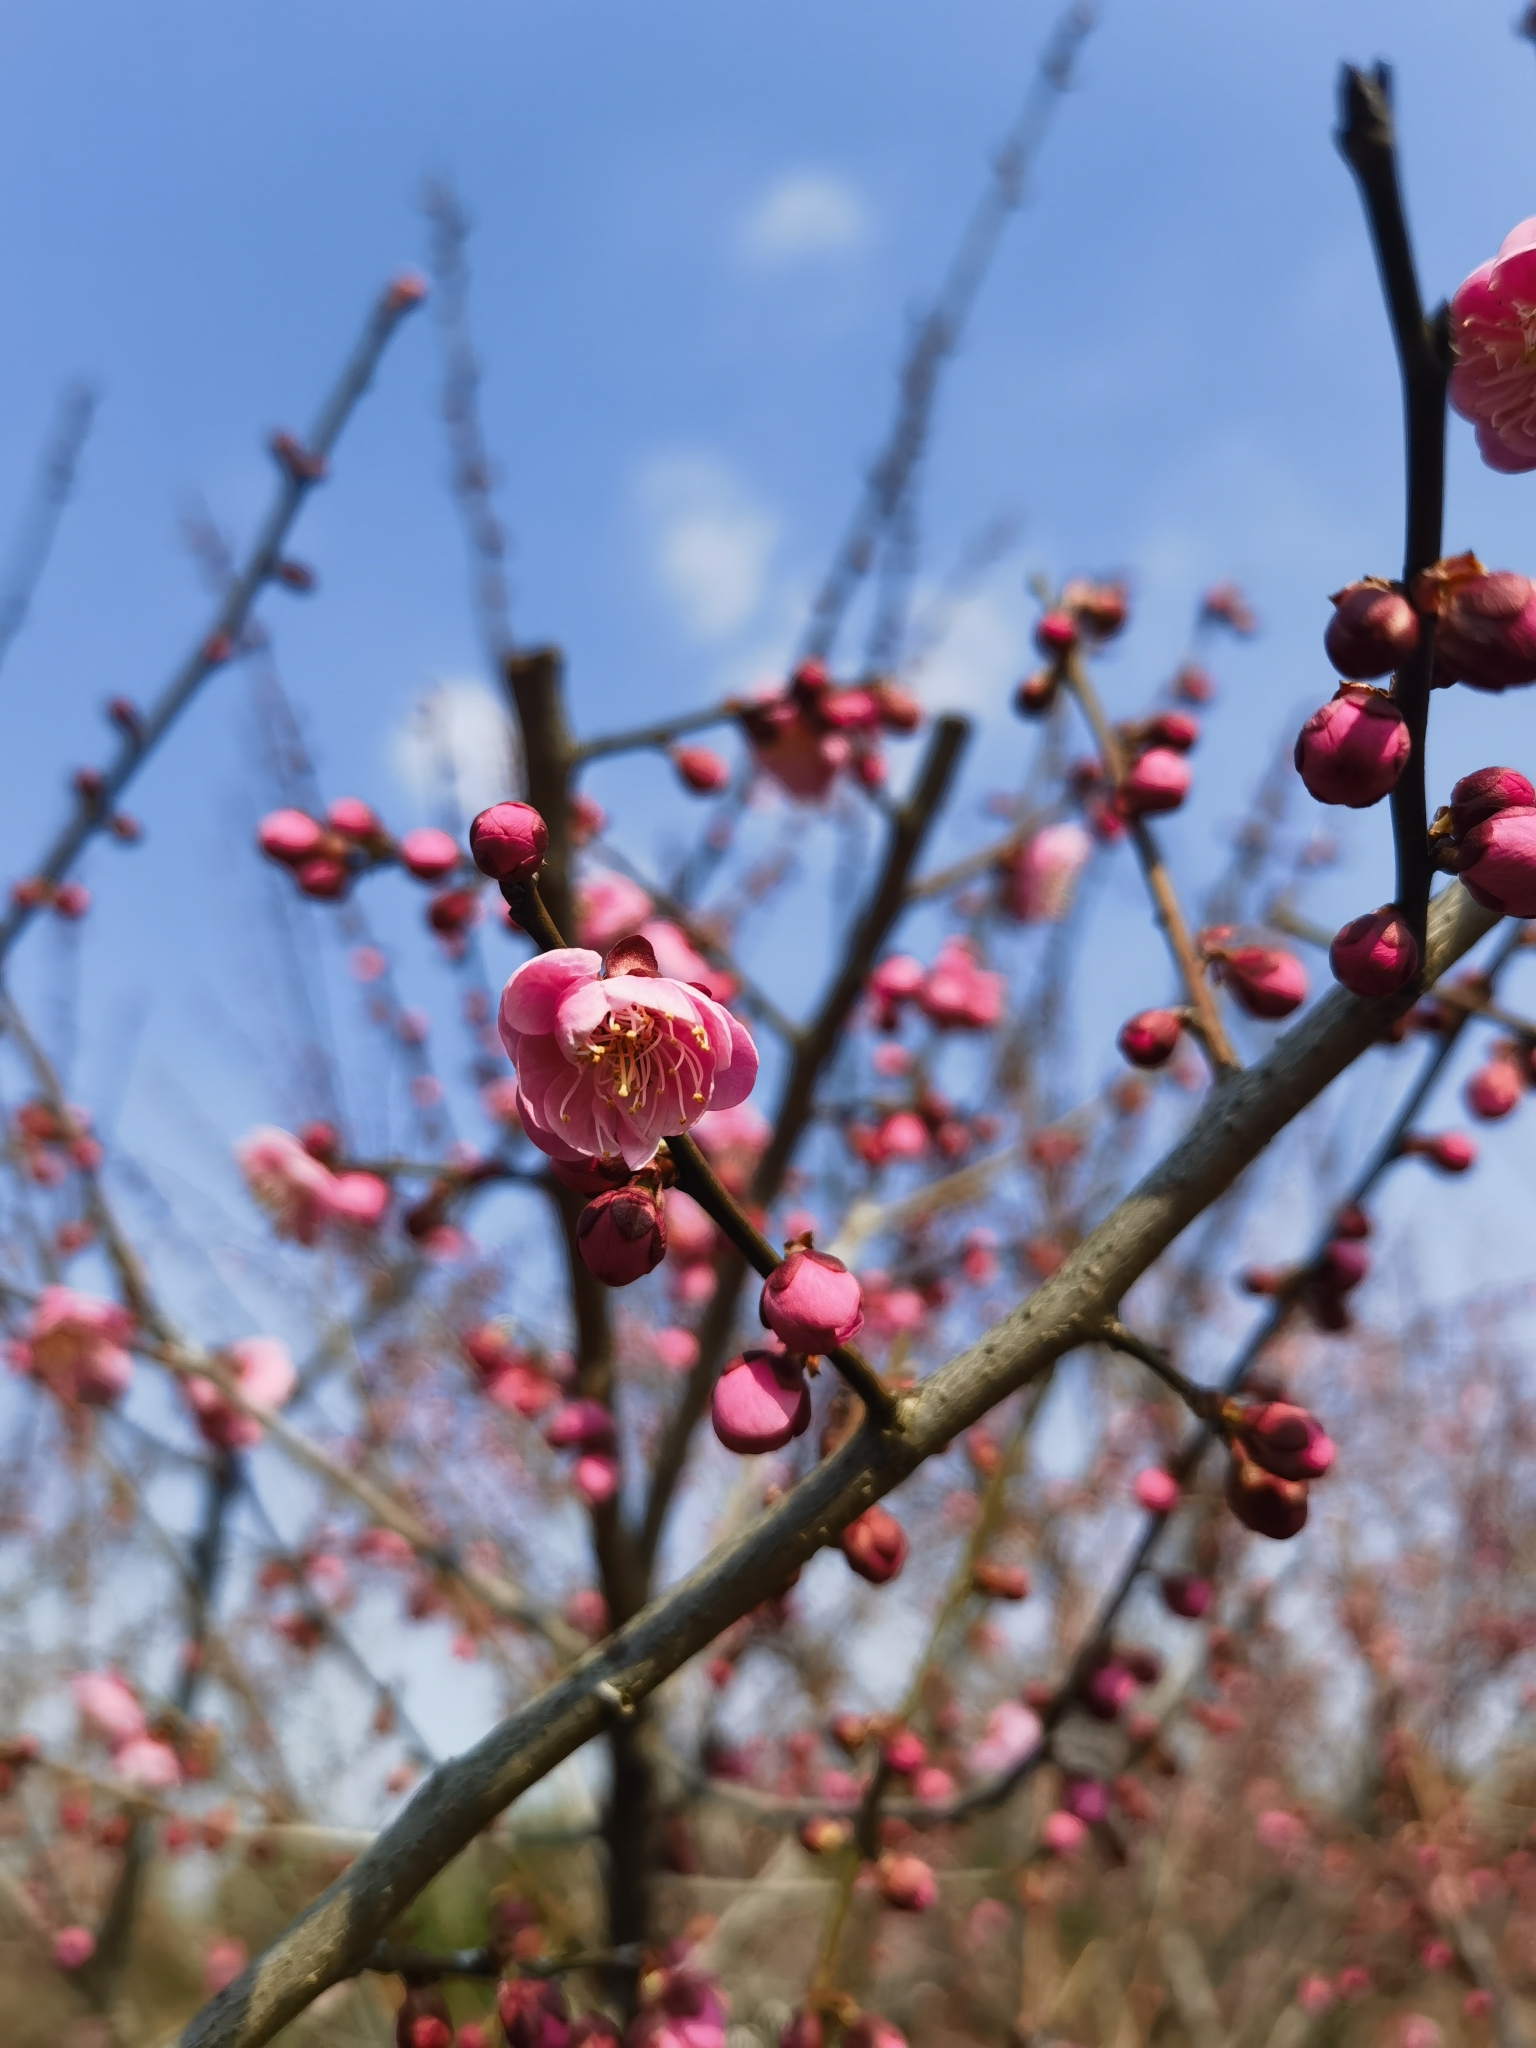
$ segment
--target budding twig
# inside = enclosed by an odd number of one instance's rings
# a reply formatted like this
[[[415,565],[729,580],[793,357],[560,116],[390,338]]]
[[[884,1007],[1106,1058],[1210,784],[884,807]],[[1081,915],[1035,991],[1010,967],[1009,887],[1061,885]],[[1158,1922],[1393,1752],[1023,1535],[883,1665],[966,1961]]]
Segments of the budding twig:
[[[298,459],[282,463],[275,498],[239,574],[234,578],[208,629],[131,734],[124,735],[117,758],[105,772],[97,801],[79,806],[33,872],[40,881],[54,885],[64,878],[87,843],[108,826],[120,796],[205,680],[240,647],[250,610],[281,559],[289,531],[351,413],[368,386],[389,339],[420,296],[396,284],[381,294],[353,351],[317,417]],[[0,926],[0,962],[32,918],[39,904],[30,897],[13,901]]]
[[[628,752],[666,749],[676,740],[689,734],[735,721],[739,708],[735,703],[727,701],[644,726],[598,736],[575,744],[572,755],[573,765],[580,766],[592,761]]]
[[[1185,989],[1192,1014],[1190,1021],[1203,1045],[1218,1079],[1237,1073],[1242,1067],[1225,1033],[1218,1008],[1187,927],[1174,886],[1149,823],[1139,815],[1128,820],[1128,830],[1152,900],[1154,914]],[[1075,649],[1063,665],[1063,678],[1078,703],[1091,730],[1106,778],[1118,789],[1126,772],[1124,751],[1079,653]]]

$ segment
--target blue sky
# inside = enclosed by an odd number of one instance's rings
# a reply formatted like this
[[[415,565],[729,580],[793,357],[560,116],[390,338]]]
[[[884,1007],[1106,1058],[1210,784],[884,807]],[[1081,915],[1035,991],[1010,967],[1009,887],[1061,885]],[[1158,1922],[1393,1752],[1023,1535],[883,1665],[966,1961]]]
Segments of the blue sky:
[[[8,316],[0,333],[0,524],[23,499],[55,395],[71,374],[98,385],[102,408],[45,585],[0,680],[7,766],[0,867],[22,873],[61,813],[69,767],[104,755],[103,698],[151,695],[206,612],[177,524],[196,501],[244,537],[269,491],[264,432],[308,418],[381,279],[423,256],[422,181],[446,172],[475,215],[473,310],[513,558],[515,628],[567,647],[578,720],[587,730],[767,675],[790,642],[887,417],[902,327],[938,275],[1051,23],[1050,9],[995,0],[743,8],[460,0],[203,6],[12,0],[0,97],[0,243]],[[1447,291],[1536,205],[1530,143],[1536,60],[1502,5],[1303,0],[1283,10],[1108,0],[940,403],[924,513],[927,575],[940,577],[992,517],[1013,514],[1024,538],[923,674],[924,696],[986,720],[973,788],[1016,776],[1024,739],[1001,707],[1028,649],[1023,570],[1124,569],[1137,589],[1137,628],[1104,673],[1113,708],[1131,711],[1176,660],[1198,588],[1230,574],[1251,590],[1266,632],[1226,660],[1193,805],[1168,836],[1192,889],[1267,751],[1329,687],[1318,644],[1330,588],[1397,563],[1401,493],[1396,376],[1356,197],[1330,139],[1339,59],[1395,62],[1409,199],[1428,293]],[[212,1148],[259,1116],[301,1113],[279,1061],[264,1058],[259,979],[244,938],[264,899],[247,833],[256,802],[245,682],[217,679],[135,791],[147,844],[89,856],[98,909],[77,934],[39,928],[26,940],[18,984],[49,1020],[79,973],[81,1092],[116,1095],[137,1141],[170,1150],[171,1078],[183,1089],[181,1142]],[[319,596],[266,601],[278,659],[332,791],[357,790],[403,827],[426,813],[402,778],[400,736],[424,690],[481,673],[438,425],[436,334],[423,315],[400,338],[303,523],[296,550],[320,570]],[[1454,428],[1447,542],[1530,568],[1536,483],[1488,475]],[[1536,769],[1532,701],[1438,703],[1430,786],[1494,758]],[[1384,815],[1348,822],[1349,863],[1316,892],[1326,921],[1381,900],[1390,870]],[[675,807],[649,772],[599,785],[642,854]],[[391,881],[369,903],[415,962],[419,899]],[[1126,873],[1109,896],[1129,915],[1136,889]]]

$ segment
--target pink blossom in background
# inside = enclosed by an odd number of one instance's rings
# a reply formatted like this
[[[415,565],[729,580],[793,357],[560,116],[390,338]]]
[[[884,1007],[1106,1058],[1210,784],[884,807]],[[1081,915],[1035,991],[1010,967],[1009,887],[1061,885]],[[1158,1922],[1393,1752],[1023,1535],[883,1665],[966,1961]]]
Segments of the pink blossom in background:
[[[693,1198],[676,1187],[665,1190],[664,1202],[668,1252],[674,1263],[686,1266],[711,1260],[719,1241],[719,1234],[713,1221]]]
[[[573,1488],[588,1507],[600,1506],[612,1499],[617,1492],[619,1480],[619,1468],[615,1459],[607,1454],[587,1453],[577,1459],[571,1474]]]
[[[133,1320],[119,1305],[61,1286],[46,1287],[31,1311],[20,1347],[25,1369],[68,1405],[107,1406],[117,1401],[128,1390],[133,1364],[124,1346],[132,1334]]]
[[[1475,425],[1478,446],[1485,462],[1497,471],[1518,472],[1536,468],[1536,220],[1533,216],[1512,229],[1495,256],[1462,281],[1451,301],[1451,335],[1456,361],[1448,384],[1451,407]]]
[[[1255,1838],[1262,1847],[1284,1858],[1292,1856],[1307,1842],[1307,1830],[1304,1822],[1294,1814],[1281,1808],[1270,1808],[1260,1812],[1256,1817],[1254,1825]]]
[[[668,1371],[680,1373],[690,1371],[697,1362],[700,1349],[698,1338],[690,1331],[679,1327],[664,1327],[649,1332],[650,1347],[657,1361]]]
[[[728,1191],[739,1196],[745,1194],[758,1161],[771,1138],[771,1127],[766,1117],[748,1101],[741,1101],[733,1106],[711,1109],[693,1126],[693,1135]]]
[[[1018,1700],[1005,1700],[992,1708],[987,1717],[982,1736],[967,1753],[967,1767],[973,1775],[980,1777],[995,1776],[1011,1769],[1039,1745],[1044,1728],[1038,1715]]]
[[[619,938],[637,932],[652,914],[651,900],[645,890],[627,876],[602,872],[581,882],[574,893],[577,935],[581,945],[604,953]]]
[[[84,1729],[114,1748],[143,1736],[146,1731],[146,1718],[136,1695],[123,1679],[110,1671],[79,1673],[70,1679],[70,1692]]]
[[[1043,827],[1031,837],[1006,866],[1003,904],[1008,915],[1025,923],[1062,921],[1070,908],[1078,879],[1091,854],[1093,842],[1087,831],[1073,820]]]
[[[256,1129],[235,1146],[235,1157],[253,1198],[272,1215],[277,1234],[305,1245],[314,1245],[329,1214],[329,1199],[334,1179],[328,1169],[312,1157],[292,1134],[277,1127],[265,1126]]]
[[[499,1014],[500,1036],[518,1071],[520,1109],[526,1133],[539,1148],[556,1159],[622,1158],[632,1168],[647,1163],[662,1138],[686,1129],[712,1107],[727,1108],[745,1099],[755,1081],[758,1053],[744,1026],[708,997],[660,975],[627,973],[600,979],[601,961],[596,952],[565,947],[536,957],[517,970],[504,987]]]
[[[715,1001],[723,1005],[729,1003],[737,992],[738,982],[732,974],[711,964],[693,945],[684,932],[675,924],[659,919],[648,919],[638,930],[651,944],[661,973],[668,978],[699,986]]]
[[[240,1340],[228,1347],[228,1362],[241,1393],[254,1405],[270,1411],[284,1406],[297,1385],[297,1375],[286,1346],[275,1338],[259,1336]],[[232,1405],[211,1379],[197,1375],[184,1382],[184,1390],[202,1436],[216,1448],[231,1451],[251,1448],[261,1440],[261,1424]]]
[[[146,1735],[127,1742],[112,1752],[113,1774],[123,1782],[143,1791],[163,1791],[173,1789],[181,1783],[181,1768],[175,1751],[169,1744]]]
[[[923,980],[917,999],[926,1016],[940,1028],[985,1030],[995,1027],[1002,1015],[1005,985],[1003,975],[980,968],[972,944],[962,937],[947,939]]]
[[[52,1944],[52,1958],[56,1967],[65,1972],[77,1971],[94,1955],[96,1944],[94,1935],[85,1926],[73,1925],[60,1930],[54,1937]]]
[[[374,1230],[382,1222],[390,1202],[390,1188],[384,1180],[374,1174],[352,1171],[334,1176],[325,1198],[327,1212],[331,1220],[363,1230]]]

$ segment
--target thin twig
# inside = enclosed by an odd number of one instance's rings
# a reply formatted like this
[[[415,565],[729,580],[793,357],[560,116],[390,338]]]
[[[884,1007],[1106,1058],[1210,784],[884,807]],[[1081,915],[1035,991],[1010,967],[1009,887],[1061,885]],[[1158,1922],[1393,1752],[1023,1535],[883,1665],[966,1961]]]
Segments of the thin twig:
[[[47,561],[62,513],[73,490],[79,462],[93,422],[98,400],[94,390],[78,381],[65,388],[42,455],[32,496],[17,531],[0,596],[0,665],[5,660],[26,618]]]

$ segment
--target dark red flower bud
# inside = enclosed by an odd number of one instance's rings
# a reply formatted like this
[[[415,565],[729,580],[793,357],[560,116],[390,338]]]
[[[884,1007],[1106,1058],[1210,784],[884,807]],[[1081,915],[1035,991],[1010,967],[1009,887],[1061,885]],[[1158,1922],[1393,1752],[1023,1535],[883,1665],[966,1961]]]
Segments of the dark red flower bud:
[[[1318,802],[1355,808],[1370,807],[1394,789],[1412,750],[1410,731],[1397,706],[1386,693],[1365,683],[1343,683],[1332,700],[1311,715],[1296,738],[1294,762],[1308,791]]]
[[[350,871],[344,862],[323,855],[303,861],[295,870],[295,877],[299,888],[304,894],[320,900],[334,900],[346,895],[351,879]]]
[[[396,2014],[395,2048],[452,2048],[453,2028],[445,1997],[436,1986],[410,1988]]]
[[[1151,745],[1188,753],[1198,742],[1201,730],[1198,720],[1186,713],[1168,711],[1157,714],[1145,727],[1145,736]]]
[[[577,1224],[578,1249],[587,1268],[608,1286],[626,1286],[654,1269],[664,1256],[667,1242],[664,1210],[649,1190],[631,1185],[600,1195],[583,1210]]]
[[[52,907],[56,915],[69,921],[79,920],[88,912],[91,901],[90,892],[84,885],[77,882],[67,882],[58,886],[54,893]]]
[[[1054,673],[1049,670],[1040,670],[1024,678],[1017,686],[1012,700],[1015,712],[1022,717],[1031,718],[1042,716],[1049,712],[1054,704],[1058,686]]]
[[[277,431],[269,438],[269,450],[294,481],[308,484],[320,480],[326,473],[326,460],[307,451],[296,437],[285,431]]]
[[[519,1977],[502,1980],[496,1991],[497,2010],[506,2034],[507,2048],[569,2048],[571,2032],[565,1995],[557,1980]]]
[[[383,300],[384,307],[391,313],[402,313],[410,310],[422,303],[428,295],[427,281],[417,272],[401,272],[386,289]]]
[[[1214,700],[1216,693],[1215,682],[1205,670],[1193,664],[1185,664],[1176,673],[1170,686],[1173,693],[1180,701],[1198,705],[1206,705]]]
[[[1512,571],[1462,575],[1454,573],[1441,581],[1434,649],[1436,683],[1463,682],[1474,688],[1495,692],[1536,681],[1536,584]]]
[[[1137,1013],[1122,1026],[1117,1038],[1118,1049],[1128,1061],[1139,1068],[1152,1069],[1163,1066],[1176,1050],[1183,1026],[1179,1013],[1173,1010],[1156,1008]]]
[[[1352,1204],[1340,1210],[1334,1220],[1333,1229],[1336,1238],[1356,1240],[1369,1238],[1373,1232],[1369,1217],[1360,1206]]]
[[[1306,1410],[1281,1400],[1246,1406],[1229,1402],[1226,1413],[1233,1438],[1249,1459],[1279,1479],[1301,1482],[1321,1478],[1333,1464],[1335,1449],[1318,1420]]]
[[[1201,599],[1201,617],[1203,622],[1223,625],[1241,637],[1252,636],[1257,630],[1257,618],[1242,591],[1233,582],[1223,582],[1209,588]]]
[[[1077,618],[1086,634],[1096,640],[1107,640],[1122,631],[1128,619],[1128,594],[1125,584],[1118,582],[1097,582],[1075,578],[1065,586],[1061,596],[1062,607]]]
[[[1523,918],[1536,916],[1536,806],[1503,808],[1470,829],[1458,844],[1455,872],[1478,903],[1501,914]]]
[[[907,1540],[900,1524],[877,1502],[845,1527],[837,1540],[851,1568],[860,1576],[874,1584],[884,1584],[899,1574],[906,1560]]]
[[[826,2036],[822,2020],[816,2012],[802,2010],[792,2014],[781,2030],[778,2048],[825,2048]]]
[[[1339,675],[1358,681],[1371,680],[1390,673],[1403,664],[1418,645],[1420,621],[1405,596],[1380,579],[1368,578],[1345,587],[1331,598],[1336,610],[1325,631],[1324,648]]]
[[[1363,914],[1341,928],[1330,945],[1329,961],[1334,978],[1355,996],[1368,999],[1385,997],[1399,992],[1418,972],[1420,962],[1419,947],[1410,927],[1394,905],[1388,904],[1369,914]]]
[[[1170,1612],[1178,1617],[1192,1620],[1201,1618],[1208,1610],[1212,1596],[1212,1588],[1209,1581],[1189,1573],[1171,1573],[1162,1577],[1161,1588],[1164,1602]]]
[[[916,731],[921,724],[923,715],[922,708],[915,697],[900,687],[886,680],[881,680],[870,686],[879,706],[881,724],[889,731],[906,734]]]
[[[480,907],[476,891],[459,888],[438,892],[429,902],[426,915],[431,929],[446,938],[457,937],[474,924]]]
[[[548,828],[542,816],[531,805],[509,801],[491,806],[479,813],[471,824],[469,835],[472,858],[483,873],[498,881],[523,882],[536,873],[543,862],[548,846]]]
[[[1313,1276],[1322,1284],[1339,1293],[1348,1292],[1362,1282],[1369,1270],[1369,1255],[1359,1242],[1346,1238],[1334,1238],[1326,1244],[1316,1263]]]
[[[1454,785],[1449,810],[1452,837],[1459,841],[1475,827],[1504,809],[1536,807],[1536,790],[1525,776],[1509,767],[1489,767],[1462,778]]]
[[[321,1119],[301,1124],[297,1134],[301,1145],[310,1156],[327,1165],[333,1165],[341,1154],[341,1138],[334,1125]]]
[[[298,560],[285,559],[277,562],[273,571],[274,580],[284,588],[296,594],[310,594],[317,588],[318,577],[312,567]]]
[[[136,843],[142,839],[144,829],[140,821],[128,814],[116,813],[109,819],[108,828],[113,837],[122,843],[129,844]]]
[[[257,837],[259,848],[270,859],[289,866],[297,866],[316,856],[325,834],[318,822],[302,811],[290,808],[268,814],[260,821]]]
[[[142,735],[142,715],[138,707],[130,699],[119,696],[109,700],[105,708],[108,720],[132,742],[137,743]]]
[[[712,794],[720,792],[729,786],[730,770],[725,760],[711,749],[700,746],[683,746],[674,749],[671,757],[679,778],[687,789],[697,794]]]
[[[1083,1707],[1095,1718],[1107,1721],[1115,1720],[1134,1694],[1137,1684],[1135,1676],[1123,1661],[1111,1658],[1098,1665],[1084,1680],[1080,1695]]]
[[[1308,1514],[1308,1490],[1305,1482],[1288,1481],[1271,1474],[1248,1458],[1234,1444],[1226,1482],[1226,1497],[1233,1512],[1246,1528],[1275,1540],[1289,1540],[1305,1526]]]
[[[1035,643],[1041,654],[1050,657],[1059,657],[1068,654],[1076,647],[1079,635],[1076,620],[1066,610],[1052,609],[1043,614],[1037,623],[1034,635]]]

